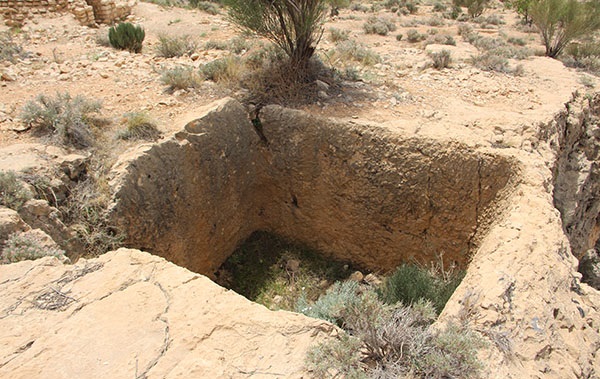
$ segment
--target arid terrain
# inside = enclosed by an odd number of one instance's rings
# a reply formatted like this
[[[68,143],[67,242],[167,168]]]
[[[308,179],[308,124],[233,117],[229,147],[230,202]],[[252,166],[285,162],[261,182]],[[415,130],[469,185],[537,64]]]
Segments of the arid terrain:
[[[82,26],[69,12],[34,14],[19,28],[0,27],[23,51],[14,61],[0,59],[0,172],[16,171],[38,191],[31,178],[51,174],[44,199],[29,200],[18,209],[1,208],[0,235],[5,241],[9,233],[43,230],[49,247],[64,249],[74,264],[49,258],[0,266],[0,378],[130,377],[141,378],[308,378],[316,375],[305,367],[305,354],[317,343],[340,336],[341,330],[327,322],[286,311],[271,311],[213,283],[221,264],[252,232],[265,230],[321,250],[332,256],[382,274],[409,260],[428,265],[438,259],[466,270],[466,275],[435,324],[441,327],[460,319],[488,341],[478,354],[484,378],[600,378],[600,291],[582,282],[577,260],[595,245],[600,233],[599,158],[600,79],[593,74],[567,67],[560,60],[548,58],[535,28],[522,24],[515,12],[495,2],[477,20],[447,18],[434,2],[423,1],[414,14],[401,15],[370,3],[341,9],[339,15],[328,18],[316,53],[325,66],[337,69],[336,83],[320,83],[318,98],[293,108],[262,104],[258,130],[248,117],[247,90],[237,82],[203,80],[191,88],[170,89],[163,81],[166,72],[178,68],[197,70],[219,58],[246,59],[268,42],[243,33],[230,22],[223,7],[216,15],[193,9],[138,2],[126,20],[144,27],[146,35],[141,54],[118,50],[106,45],[108,25]],[[23,108],[37,96],[67,93],[100,101],[102,125],[94,131],[99,145],[88,149],[55,146],[23,122]],[[72,237],[79,231],[58,204],[76,193],[73,189],[90,176],[100,183],[107,218],[120,239],[109,247],[114,251],[97,257]],[[131,113],[144,113],[156,124],[161,136],[152,142],[118,139]],[[177,58],[159,56],[163,37],[186,38],[194,48]],[[391,21],[396,28],[383,35],[366,33],[364,24],[374,16]],[[441,69],[433,67],[432,53],[449,50],[452,62]],[[488,53],[501,55],[497,71],[476,58]]]

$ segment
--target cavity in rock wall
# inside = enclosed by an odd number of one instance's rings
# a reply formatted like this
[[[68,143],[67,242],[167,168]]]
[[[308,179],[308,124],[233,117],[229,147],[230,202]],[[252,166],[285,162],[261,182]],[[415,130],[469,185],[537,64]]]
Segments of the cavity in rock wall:
[[[267,230],[310,245],[341,259],[348,260],[371,269],[391,269],[405,261],[431,262],[442,253],[445,260],[464,266],[490,212],[490,205],[511,178],[513,166],[508,159],[472,150],[460,144],[391,135],[380,128],[333,121],[278,107],[265,107],[261,113],[261,125],[266,141],[259,138],[241,105],[233,101],[223,101],[218,109],[191,123],[172,139],[144,149],[122,159],[114,172],[115,204],[112,214],[114,220],[128,235],[128,244],[160,255],[197,272],[211,275],[241,241],[257,230]]]

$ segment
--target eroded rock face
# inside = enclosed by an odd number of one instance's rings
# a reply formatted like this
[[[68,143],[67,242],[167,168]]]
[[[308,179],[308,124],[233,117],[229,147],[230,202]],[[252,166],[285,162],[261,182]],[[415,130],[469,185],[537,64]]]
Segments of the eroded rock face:
[[[394,135],[378,127],[323,119],[275,106],[266,107],[261,111],[260,122],[261,134],[256,132],[241,105],[232,100],[225,100],[214,110],[187,125],[183,131],[167,141],[140,149],[124,157],[117,166],[113,183],[116,201],[112,218],[127,233],[129,245],[153,252],[197,272],[212,275],[238,244],[256,230],[267,230],[307,244],[345,260],[373,269],[389,270],[406,261],[432,262],[442,253],[445,260],[465,266],[471,252],[490,217],[492,203],[511,180],[517,164],[509,158],[475,150],[458,143]]]
[[[164,259],[134,250],[121,249],[91,260],[81,260],[75,265],[62,265],[55,257],[0,266],[0,341],[0,377],[17,379],[37,377],[56,378],[202,378],[245,377],[251,373],[263,377],[300,378],[307,375],[303,367],[308,346],[337,331],[327,323],[288,312],[273,312],[213,283],[205,277],[168,263]]]

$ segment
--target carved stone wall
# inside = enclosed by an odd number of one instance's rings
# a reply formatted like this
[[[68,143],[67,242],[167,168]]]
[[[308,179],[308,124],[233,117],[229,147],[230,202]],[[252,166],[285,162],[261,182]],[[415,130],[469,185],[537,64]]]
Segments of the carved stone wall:
[[[125,18],[131,11],[137,0],[0,0],[0,14],[3,18],[6,25],[11,26],[20,26],[24,24],[25,20],[33,15],[60,12],[71,12],[82,25],[92,25],[98,23],[110,23]]]

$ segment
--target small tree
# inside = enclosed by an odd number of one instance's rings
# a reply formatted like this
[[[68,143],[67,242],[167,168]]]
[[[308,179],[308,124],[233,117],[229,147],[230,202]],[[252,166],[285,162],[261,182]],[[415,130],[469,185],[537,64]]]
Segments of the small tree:
[[[546,55],[553,58],[557,57],[570,42],[575,39],[590,33],[600,28],[600,4],[596,0],[580,2],[577,0],[537,0],[532,3],[530,7],[530,15],[533,22],[539,29],[546,49]]]
[[[301,72],[305,70],[323,33],[322,24],[326,16],[326,0],[224,0],[229,7],[229,16],[232,22],[246,30],[268,39],[284,50],[289,57],[292,68]]]
[[[517,13],[523,17],[524,23],[531,25],[531,19],[529,14],[531,5],[533,0],[509,0],[504,2],[505,6],[508,8],[514,9]]]

